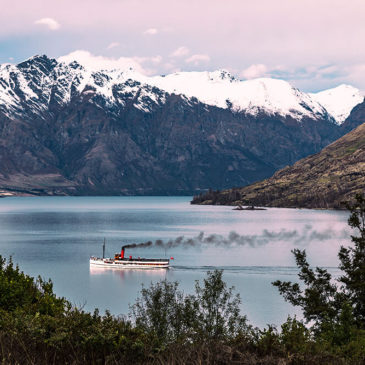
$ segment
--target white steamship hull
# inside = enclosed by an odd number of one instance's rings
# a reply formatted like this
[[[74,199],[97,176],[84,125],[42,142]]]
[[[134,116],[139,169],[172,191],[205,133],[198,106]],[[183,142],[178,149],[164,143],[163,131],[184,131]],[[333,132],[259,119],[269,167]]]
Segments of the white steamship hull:
[[[169,268],[169,259],[130,259],[126,258],[120,259],[103,258],[91,257],[90,260],[90,265],[95,266],[102,267],[106,267],[116,269],[164,269]]]

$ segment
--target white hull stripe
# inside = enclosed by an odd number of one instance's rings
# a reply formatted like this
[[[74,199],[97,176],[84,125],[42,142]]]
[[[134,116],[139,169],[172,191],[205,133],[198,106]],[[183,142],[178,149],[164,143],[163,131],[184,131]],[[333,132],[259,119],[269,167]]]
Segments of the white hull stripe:
[[[111,261],[96,260],[90,259],[90,265],[97,266],[115,268],[121,269],[136,268],[144,268],[148,269],[153,268],[168,268],[169,266],[169,261],[158,261],[160,262],[146,261],[141,262],[139,261],[117,261],[109,260]]]

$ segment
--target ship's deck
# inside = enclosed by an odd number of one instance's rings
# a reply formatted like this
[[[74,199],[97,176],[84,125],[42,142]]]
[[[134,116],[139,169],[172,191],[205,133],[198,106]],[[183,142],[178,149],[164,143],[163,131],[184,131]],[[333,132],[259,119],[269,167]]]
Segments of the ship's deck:
[[[157,262],[155,263],[162,262],[168,262],[171,260],[167,259],[158,259],[150,258],[152,259],[144,258],[125,258],[121,259],[107,258],[91,257],[90,259],[94,260],[95,261],[100,261],[119,262],[123,262],[127,263],[132,262]]]
[[[130,258],[116,259],[106,258],[90,257],[90,265],[94,266],[116,268],[121,268],[119,269],[128,268],[158,268],[169,268],[170,260],[168,259],[149,259],[145,258],[129,259]]]

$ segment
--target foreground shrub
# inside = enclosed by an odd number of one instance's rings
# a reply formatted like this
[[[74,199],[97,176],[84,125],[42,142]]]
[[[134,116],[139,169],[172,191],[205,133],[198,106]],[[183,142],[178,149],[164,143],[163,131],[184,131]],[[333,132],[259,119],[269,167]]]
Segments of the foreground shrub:
[[[347,223],[357,232],[358,236],[351,236],[354,246],[349,248],[341,247],[339,252],[340,268],[343,272],[342,276],[335,281],[326,269],[320,268],[312,269],[307,260],[305,252],[297,249],[293,251],[299,271],[299,278],[302,283],[302,287],[297,283],[277,281],[273,283],[286,300],[295,306],[301,307],[307,323],[314,322],[311,331],[317,344],[323,350],[337,354],[341,354],[347,358],[351,358],[355,361],[365,362],[364,332],[365,328],[365,197],[357,194],[355,203],[347,206],[351,213]]]
[[[238,294],[233,296],[233,288],[228,288],[222,278],[223,272],[219,270],[211,272],[209,270],[202,286],[197,280],[194,295],[184,295],[178,288],[178,282],[171,283],[164,280],[152,285],[148,288],[142,288],[141,296],[131,308],[130,316],[138,327],[156,336],[163,345],[176,342],[229,339],[247,331],[249,327],[246,322],[246,317],[240,315],[240,307],[241,300]]]
[[[53,285],[51,281],[44,281],[40,276],[36,280],[20,271],[18,266],[14,266],[11,258],[8,263],[0,255],[0,309],[7,311],[13,311],[21,308],[30,313],[34,313],[54,315],[62,313],[66,304],[69,303],[63,298],[58,298],[53,292]]]

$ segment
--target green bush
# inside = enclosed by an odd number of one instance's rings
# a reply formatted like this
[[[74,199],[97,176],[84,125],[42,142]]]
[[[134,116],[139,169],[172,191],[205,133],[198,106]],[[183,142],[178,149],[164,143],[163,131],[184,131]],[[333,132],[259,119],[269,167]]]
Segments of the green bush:
[[[314,323],[310,329],[318,351],[327,352],[360,363],[365,361],[364,333],[365,325],[365,198],[361,195],[356,195],[356,203],[347,206],[351,213],[348,222],[349,226],[356,230],[359,236],[351,236],[354,246],[349,248],[341,247],[339,252],[340,268],[344,274],[335,281],[327,270],[320,268],[312,269],[307,260],[305,251],[295,249],[293,251],[299,271],[299,276],[302,286],[296,283],[277,281],[273,283],[286,300],[295,306],[301,307],[307,323]]]
[[[30,313],[37,313],[54,315],[58,313],[62,313],[67,302],[64,298],[57,298],[53,291],[53,285],[51,281],[43,281],[40,277],[36,280],[20,271],[18,266],[14,266],[11,258],[8,263],[0,255],[0,309],[7,311],[13,311],[21,308]]]
[[[163,281],[151,285],[148,289],[143,287],[141,292],[141,296],[131,308],[130,315],[137,327],[152,334],[164,345],[176,342],[228,339],[247,331],[246,317],[241,316],[239,307],[241,302],[239,295],[233,296],[233,288],[227,289],[226,283],[222,279],[223,272],[219,270],[211,272],[209,270],[202,286],[197,280],[194,295],[184,295],[178,288],[178,282],[171,283]]]

